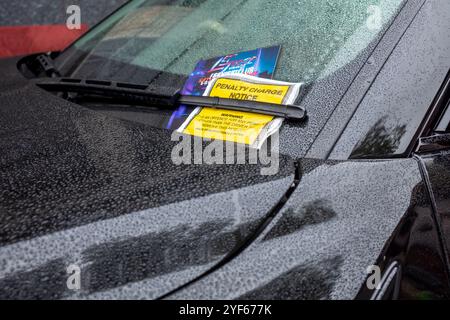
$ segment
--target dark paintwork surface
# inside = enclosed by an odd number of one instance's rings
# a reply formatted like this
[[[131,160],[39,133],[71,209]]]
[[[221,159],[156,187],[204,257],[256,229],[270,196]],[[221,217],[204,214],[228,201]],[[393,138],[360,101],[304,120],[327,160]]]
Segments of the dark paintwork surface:
[[[260,176],[260,166],[173,166],[169,158],[173,145],[169,132],[130,122],[111,118],[72,104],[39,90],[20,77],[11,61],[0,61],[0,68],[5,74],[0,83],[0,215],[0,298],[158,298],[206,272],[244,242],[288,189],[294,180],[293,159],[282,154],[279,174],[272,177]],[[445,297],[448,290],[443,257],[431,209],[424,194],[421,173],[416,159],[377,161],[324,161],[303,159],[301,182],[282,210],[250,246],[222,267],[170,296],[174,298],[354,298],[366,277],[366,268],[376,262],[382,264],[379,254],[394,231],[394,236],[385,248],[391,257],[410,255],[406,262],[407,287],[402,291],[405,298],[422,296],[420,276],[428,283],[437,282],[431,291],[434,297]],[[374,48],[375,42],[354,63],[318,83],[306,96],[304,103],[315,107],[311,121],[298,127],[287,123],[282,130],[282,152],[295,157],[304,155],[349,84]],[[82,290],[76,294],[66,289],[66,267],[74,262],[82,267]],[[367,113],[367,125],[378,123],[377,114]],[[345,139],[351,151],[361,136]],[[446,166],[446,159],[439,158],[428,165],[430,173],[437,162]],[[323,111],[317,96],[330,97]],[[339,88],[329,89],[328,80],[339,84]],[[367,106],[378,98],[369,96]],[[434,261],[424,267],[423,261]]]
[[[366,268],[375,263],[384,245],[409,207],[417,185],[421,183],[421,176],[417,162],[413,159],[370,162],[317,163],[314,169],[310,168],[302,176],[300,184],[282,210],[256,241],[239,256],[220,269],[176,294],[172,298],[232,299],[241,297],[287,299],[294,297],[317,299],[350,299],[355,297],[366,276]],[[309,277],[295,280],[303,287],[293,290],[267,290],[268,285],[278,289],[281,283],[287,288],[291,288],[296,274]]]
[[[1,93],[2,149],[7,151],[1,157],[2,208],[0,262],[0,292],[2,297],[41,298],[79,297],[102,298],[157,298],[205,272],[237,246],[250,234],[272,206],[276,204],[293,181],[293,163],[288,157],[281,156],[280,173],[272,178],[259,175],[260,166],[173,166],[169,159],[173,143],[169,141],[169,132],[107,117],[61,100],[11,76],[4,81],[7,89]],[[420,180],[417,163],[411,159],[402,161],[330,163],[324,164],[317,160],[302,160],[302,181],[284,209],[254,244],[222,268],[182,291],[174,297],[208,298],[268,297],[267,283],[279,288],[281,283],[298,275],[308,275],[308,279],[299,280],[304,286],[303,291],[290,290],[295,297],[352,298],[364,279],[367,265],[375,262],[381,249],[407,208],[413,188]],[[65,268],[72,263],[81,264],[83,275],[83,290],[75,295],[65,288]],[[277,289],[272,295],[282,294]]]
[[[283,155],[280,160],[280,173],[274,176],[261,176],[260,165],[215,166],[197,165],[175,166],[170,159],[172,149],[175,143],[170,141],[170,132],[134,123],[106,117],[98,113],[69,103],[41,90],[22,80],[13,66],[3,68],[8,75],[2,79],[0,98],[0,214],[0,298],[57,298],[69,296],[72,292],[65,289],[66,269],[69,264],[76,263],[81,265],[84,278],[82,295],[117,287],[145,279],[152,289],[145,297],[155,298],[181,285],[205,271],[239,245],[252,233],[268,212],[280,199],[293,182],[293,161]]]
[[[397,295],[387,298],[406,299],[449,299],[449,282],[445,251],[440,236],[441,232],[430,197],[426,184],[423,180],[413,188],[408,210],[393,235],[391,240],[387,243],[376,264],[383,270],[396,261],[401,267],[397,275],[400,280]],[[369,299],[373,293],[362,284],[358,299]],[[439,188],[443,187],[443,191],[448,193],[449,189],[440,183]],[[422,165],[422,174],[426,176],[425,169]]]
[[[426,169],[430,192],[433,200],[434,208],[437,214],[437,220],[444,237],[444,243],[448,259],[450,259],[449,251],[450,245],[450,151],[448,147],[446,151],[422,156],[423,165]]]

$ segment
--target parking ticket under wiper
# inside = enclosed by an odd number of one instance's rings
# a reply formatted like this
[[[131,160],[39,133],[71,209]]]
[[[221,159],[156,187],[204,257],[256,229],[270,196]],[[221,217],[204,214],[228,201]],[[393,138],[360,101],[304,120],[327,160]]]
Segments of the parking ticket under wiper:
[[[230,141],[245,144],[257,149],[261,148],[269,137],[279,131],[284,119],[302,120],[307,115],[303,108],[294,104],[298,97],[303,83],[292,83],[267,79],[241,74],[229,74],[210,80],[204,92],[201,100],[210,102],[210,104],[204,103],[198,103],[199,107],[195,109],[177,130],[178,132],[209,139]],[[201,102],[194,97],[189,97],[190,102]],[[234,108],[234,103],[239,108]]]

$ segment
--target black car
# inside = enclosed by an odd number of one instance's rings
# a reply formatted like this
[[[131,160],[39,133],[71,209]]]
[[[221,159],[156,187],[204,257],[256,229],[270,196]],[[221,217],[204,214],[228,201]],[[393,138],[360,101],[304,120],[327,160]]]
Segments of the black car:
[[[64,51],[0,60],[0,299],[398,299],[445,299],[450,297],[449,269],[450,223],[450,2],[446,0],[363,0],[353,1],[307,0],[295,1],[133,0],[118,9]],[[262,144],[268,151],[266,160],[237,162],[233,153],[231,162],[173,161],[174,150],[180,143],[172,137],[197,106],[208,99],[179,94],[198,62],[215,57],[273,46],[281,47],[272,80],[303,84],[295,102],[280,114],[272,104],[217,100],[210,107],[247,111],[261,116],[278,115],[283,125]],[[290,119],[288,110],[305,111],[296,119]],[[201,140],[198,146],[204,152],[213,141]],[[255,148],[244,144],[245,157]],[[262,172],[269,167],[276,168],[270,175]]]

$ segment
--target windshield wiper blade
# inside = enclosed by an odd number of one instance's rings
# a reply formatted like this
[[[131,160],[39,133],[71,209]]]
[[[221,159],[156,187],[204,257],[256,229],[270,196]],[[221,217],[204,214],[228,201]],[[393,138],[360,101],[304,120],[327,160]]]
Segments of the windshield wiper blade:
[[[286,118],[292,120],[302,120],[306,118],[306,113],[305,109],[297,105],[281,105],[277,104],[253,101],[229,99],[214,97],[180,95],[178,90],[168,87],[152,87],[147,85],[110,81],[69,78],[52,78],[48,79],[34,79],[35,84],[45,90],[55,92],[73,92],[83,94],[83,99],[87,95],[91,95],[108,99],[108,101],[115,97],[130,103],[145,103],[163,107],[168,107],[172,108],[180,104],[224,109],[238,111],[250,112]]]
[[[306,117],[306,113],[305,109],[297,105],[284,105],[246,100],[239,100],[215,97],[197,96],[180,96],[178,100],[179,103],[189,105],[195,105],[207,107],[224,109],[257,113],[282,117],[293,120],[301,120]]]
[[[77,93],[82,94],[82,98],[91,95],[106,98],[108,101],[112,98],[120,98],[122,102],[123,100],[132,104],[141,103],[155,104],[159,106],[172,107],[176,104],[176,95],[178,91],[172,88],[162,87],[150,87],[146,85],[112,81],[69,78],[39,78],[32,80],[38,87],[51,92]],[[75,100],[79,97],[73,97]]]

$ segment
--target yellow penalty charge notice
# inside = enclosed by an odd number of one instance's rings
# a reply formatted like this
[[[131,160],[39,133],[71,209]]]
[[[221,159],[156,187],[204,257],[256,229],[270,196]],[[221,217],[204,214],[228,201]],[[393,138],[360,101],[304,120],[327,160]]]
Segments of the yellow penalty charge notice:
[[[272,116],[257,113],[202,107],[197,107],[183,124],[177,131],[182,133],[209,139],[216,139],[245,144],[255,148],[260,148],[268,137],[279,130],[284,119]],[[301,83],[291,83],[265,79],[244,75],[236,74],[217,78],[210,82],[204,94],[206,96],[240,100],[245,100],[272,103],[281,105],[294,103],[300,91]]]

